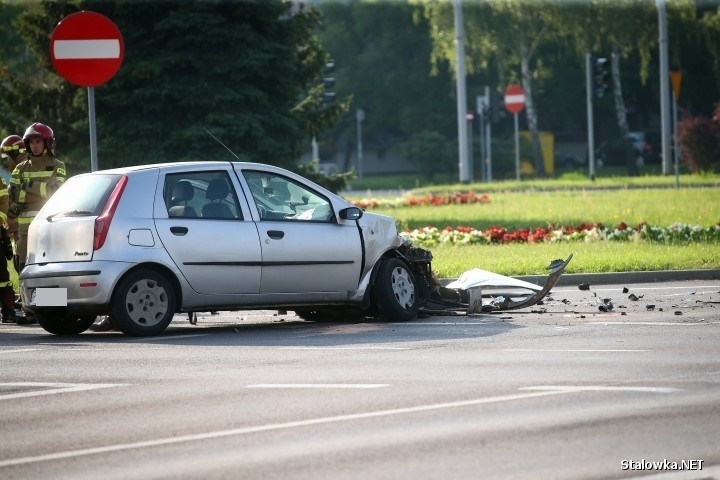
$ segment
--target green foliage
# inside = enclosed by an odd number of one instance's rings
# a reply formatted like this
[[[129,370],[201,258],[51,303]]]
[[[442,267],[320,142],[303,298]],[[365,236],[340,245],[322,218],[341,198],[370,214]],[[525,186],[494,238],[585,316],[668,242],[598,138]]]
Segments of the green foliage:
[[[309,179],[335,193],[337,193],[347,188],[348,182],[357,177],[354,171],[336,174],[325,175],[317,171],[318,162],[313,161],[300,165],[294,168],[295,172]]]
[[[72,172],[89,169],[88,118],[85,90],[69,85],[54,73],[48,55],[49,36],[61,18],[80,9],[98,12],[110,18],[123,34],[126,55],[117,75],[104,85],[95,87],[98,160],[101,168],[154,162],[217,159],[236,159],[203,131],[209,130],[242,159],[293,167],[309,137],[333,125],[346,110],[349,100],[325,107],[316,93],[328,56],[315,35],[322,18],[313,6],[280,0],[218,0],[196,1],[168,0],[140,0],[129,2],[108,0],[42,1],[18,14],[19,30],[33,55],[26,63],[38,62],[34,78],[21,69],[9,71],[2,82],[3,100],[10,111],[27,112],[16,123],[3,127],[12,130],[36,120],[45,121],[55,129],[60,153]]]
[[[435,174],[439,172],[447,171],[452,165],[448,160],[452,158],[453,146],[443,135],[435,131],[422,131],[417,133],[412,134],[409,140],[400,143],[396,145],[395,150],[409,160],[415,163],[419,166],[421,174],[429,180],[432,180]]]
[[[397,142],[407,140],[414,134],[423,130],[436,131],[448,138],[455,135],[453,84],[447,71],[431,77],[428,59],[431,48],[431,41],[427,33],[427,24],[421,19],[417,24],[413,22],[413,7],[402,1],[354,1],[350,2],[324,2],[319,5],[325,18],[318,35],[336,62],[336,91],[343,96],[352,94],[351,115],[347,115],[332,133],[338,145],[355,140],[356,122],[354,112],[359,108],[364,109],[363,136],[365,145],[371,145],[381,156]]]

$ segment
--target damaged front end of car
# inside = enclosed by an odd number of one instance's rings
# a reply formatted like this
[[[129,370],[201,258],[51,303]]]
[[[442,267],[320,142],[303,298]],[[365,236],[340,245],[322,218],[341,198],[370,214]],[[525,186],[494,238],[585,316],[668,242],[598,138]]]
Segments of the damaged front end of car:
[[[444,285],[432,270],[432,252],[406,242],[396,251],[409,266],[415,278],[420,302],[420,312],[433,315],[485,313],[520,309],[535,305],[544,299],[555,285],[571,260],[572,254],[565,260],[553,260],[547,268],[549,272],[542,286],[479,269],[472,269],[465,272],[457,279]]]

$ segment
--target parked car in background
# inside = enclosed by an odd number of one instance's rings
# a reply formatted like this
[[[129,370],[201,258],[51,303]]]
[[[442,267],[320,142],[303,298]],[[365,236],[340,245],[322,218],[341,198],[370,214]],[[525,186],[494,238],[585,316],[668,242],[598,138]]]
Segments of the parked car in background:
[[[397,234],[394,218],[365,212],[326,189],[290,171],[264,164],[235,162],[188,162],[138,166],[94,172],[71,177],[47,202],[29,228],[27,265],[20,274],[22,300],[46,331],[56,334],[79,334],[90,327],[98,315],[110,315],[115,325],[126,334],[137,336],[157,335],[165,330],[176,313],[270,308],[292,310],[305,319],[318,319],[342,313],[370,314],[391,321],[414,319],[420,309],[420,288],[426,288],[431,273],[429,252],[413,248]]]
[[[600,142],[597,147],[595,157],[604,165],[624,166],[627,162],[626,151],[626,143],[622,138],[618,137],[613,139]],[[659,152],[657,146],[654,146],[650,138],[652,135],[639,131],[634,131],[629,133],[633,147],[637,155],[642,159],[643,163],[659,163]]]

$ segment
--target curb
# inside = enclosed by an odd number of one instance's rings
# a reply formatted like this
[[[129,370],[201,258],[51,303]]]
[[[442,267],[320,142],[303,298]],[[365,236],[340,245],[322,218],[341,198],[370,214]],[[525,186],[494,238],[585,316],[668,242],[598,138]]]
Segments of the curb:
[[[560,286],[577,285],[581,283],[597,284],[647,283],[677,281],[720,280],[720,269],[702,269],[698,270],[654,271],[613,272],[601,273],[587,273],[563,274],[558,280],[555,286]],[[541,285],[545,282],[547,276],[536,275],[534,276],[522,276],[514,277],[534,284]]]

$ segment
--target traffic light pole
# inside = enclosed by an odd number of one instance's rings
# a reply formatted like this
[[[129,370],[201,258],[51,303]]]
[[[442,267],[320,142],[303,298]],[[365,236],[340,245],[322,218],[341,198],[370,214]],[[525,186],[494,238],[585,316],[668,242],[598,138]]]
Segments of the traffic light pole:
[[[594,182],[596,177],[595,164],[594,132],[593,111],[593,72],[592,57],[590,53],[586,53],[586,84],[587,118],[588,140],[588,158],[589,178]]]

